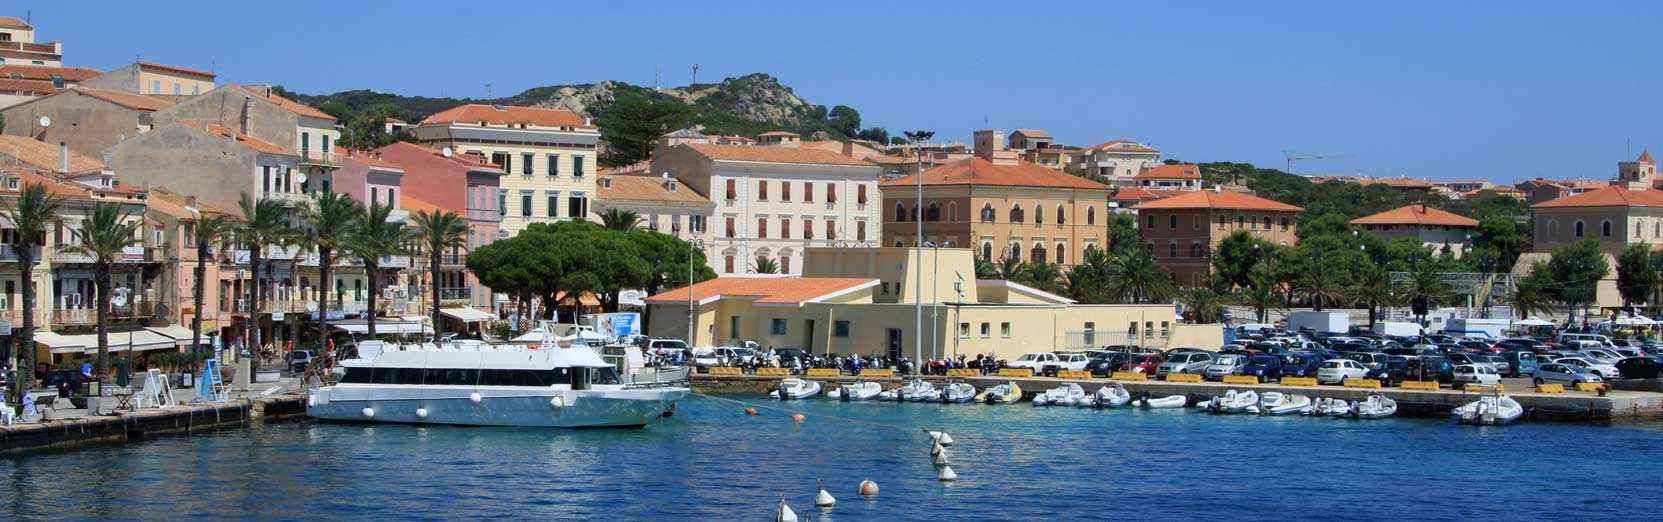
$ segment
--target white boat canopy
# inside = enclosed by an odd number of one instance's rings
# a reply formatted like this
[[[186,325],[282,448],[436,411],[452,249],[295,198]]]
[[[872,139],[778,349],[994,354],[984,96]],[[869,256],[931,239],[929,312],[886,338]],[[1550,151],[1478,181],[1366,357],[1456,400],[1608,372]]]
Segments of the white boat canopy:
[[[461,321],[465,323],[470,323],[487,321],[493,319],[494,315],[488,312],[467,306],[452,308],[444,308],[440,310],[441,314]]]
[[[1554,323],[1535,317],[1529,317],[1529,318],[1513,322],[1515,326],[1552,326]]]
[[[107,337],[108,343],[108,350],[112,352],[125,351],[130,347],[136,351],[163,349],[177,349],[178,343],[175,339],[147,330],[138,330],[129,332],[110,332]],[[35,332],[34,339],[36,343],[47,347],[54,354],[93,353],[97,351],[97,334],[66,335],[47,331]]]
[[[180,325],[169,325],[162,327],[147,327],[146,330],[171,338],[178,342],[180,346],[189,346],[193,337],[193,332],[190,328]],[[211,343],[210,334],[210,329],[204,328],[201,338],[201,343],[208,346]]]
[[[395,320],[389,321],[377,321],[376,328],[377,334],[432,334],[432,329],[420,323],[404,322]],[[330,323],[335,328],[353,334],[368,334],[368,324],[361,320],[351,322],[339,321]]]

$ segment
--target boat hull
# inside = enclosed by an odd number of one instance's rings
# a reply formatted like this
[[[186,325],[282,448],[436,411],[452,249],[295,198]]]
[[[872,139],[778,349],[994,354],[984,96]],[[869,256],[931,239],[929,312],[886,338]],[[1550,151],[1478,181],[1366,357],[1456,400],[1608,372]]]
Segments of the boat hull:
[[[687,388],[663,388],[572,391],[568,390],[529,388],[512,389],[405,387],[358,388],[337,385],[313,390],[308,396],[307,415],[321,420],[420,424],[578,428],[641,427],[659,418],[690,392]],[[475,403],[471,395],[477,392],[480,399]]]

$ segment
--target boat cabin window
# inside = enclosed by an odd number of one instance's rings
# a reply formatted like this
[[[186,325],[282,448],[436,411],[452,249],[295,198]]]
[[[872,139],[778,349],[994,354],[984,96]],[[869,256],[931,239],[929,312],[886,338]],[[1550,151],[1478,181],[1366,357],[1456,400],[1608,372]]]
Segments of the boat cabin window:
[[[341,383],[375,384],[420,385],[548,387],[555,384],[569,382],[572,373],[570,368],[558,368],[545,370],[513,369],[382,368],[349,367]]]

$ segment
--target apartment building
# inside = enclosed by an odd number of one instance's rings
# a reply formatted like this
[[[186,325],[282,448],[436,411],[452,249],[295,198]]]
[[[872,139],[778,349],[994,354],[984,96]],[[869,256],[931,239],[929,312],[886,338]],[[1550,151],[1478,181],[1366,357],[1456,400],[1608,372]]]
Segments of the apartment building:
[[[1067,157],[1066,171],[1074,174],[1092,176],[1116,187],[1138,186],[1134,177],[1145,170],[1156,167],[1161,162],[1161,152],[1156,148],[1143,143],[1122,139],[1117,139],[1081,149],[1069,151]]]
[[[305,182],[339,168],[339,159],[333,145],[340,137],[336,118],[317,109],[280,96],[269,86],[227,84],[159,110],[151,115],[155,126],[181,121],[187,121],[233,129],[239,134],[273,144],[296,157],[298,172],[294,181],[300,188],[299,193],[309,192]]]
[[[91,88],[83,86],[72,86],[49,94],[0,109],[4,122],[3,132],[8,135],[23,136],[54,144],[65,144],[72,152],[97,158],[120,141],[153,129],[153,112],[173,105],[166,100],[134,93]]]
[[[1060,170],[1064,168],[1067,162],[1068,150],[1059,144],[1055,140],[1048,132],[1041,129],[1017,129],[1008,135],[1007,144],[1009,149],[1017,151],[1019,159],[1025,162],[1036,164],[1051,169]]]
[[[50,94],[57,90],[77,85],[81,82],[101,74],[97,70],[74,67],[57,67],[38,65],[0,65],[0,109]]]
[[[185,67],[140,60],[131,64],[105,72],[84,82],[88,87],[148,95],[174,101],[208,92],[214,89],[217,75],[211,72]]]
[[[57,42],[37,42],[37,30],[28,20],[7,16],[0,16],[0,65],[28,65],[62,67],[63,55],[62,43]]]
[[[1017,151],[1008,150],[998,138],[998,131],[977,131],[974,157],[925,171],[921,176],[907,176],[880,183],[884,202],[884,245],[898,247],[922,244],[943,247],[972,248],[982,259],[1014,258],[1034,263],[1078,264],[1087,250],[1107,248],[1108,199],[1112,187],[1015,158]],[[921,223],[924,235],[917,233]],[[922,189],[922,204],[917,200]]]
[[[122,182],[134,185],[157,185],[180,186],[206,203],[225,208],[236,208],[241,195],[245,193],[256,199],[271,198],[297,203],[310,201],[305,194],[301,156],[293,149],[250,135],[246,131],[217,123],[176,119],[153,130],[125,140],[110,149],[109,159]]]
[[[516,234],[531,223],[592,219],[591,199],[596,195],[595,169],[598,156],[599,130],[587,118],[565,109],[469,104],[433,114],[411,129],[418,142],[430,148],[451,151],[452,155],[476,154],[502,168],[497,206],[501,213],[501,234],[505,237]]]
[[[1175,196],[1139,204],[1135,208],[1139,217],[1139,231],[1146,248],[1152,253],[1157,263],[1181,285],[1197,286],[1205,284],[1210,273],[1210,255],[1224,238],[1237,231],[1246,231],[1256,237],[1278,245],[1293,245],[1298,243],[1295,222],[1303,208],[1243,193],[1216,189],[1185,192]]]
[[[1471,235],[1478,225],[1478,221],[1450,212],[1421,204],[1413,204],[1350,220],[1350,223],[1368,233],[1375,234],[1388,239],[1409,238],[1419,242],[1438,253],[1446,253],[1459,258],[1470,248]]]
[[[1162,164],[1144,170],[1132,177],[1137,187],[1148,190],[1177,191],[1193,191],[1202,189],[1202,177],[1198,165],[1192,164]]]
[[[712,242],[706,245],[706,256],[718,274],[754,273],[763,260],[773,260],[783,274],[800,274],[804,249],[817,246],[875,245],[880,236],[880,198],[877,185],[880,168],[873,163],[829,151],[788,146],[741,146],[689,143],[661,149],[653,157],[652,172],[670,175],[715,204]]]
[[[446,153],[407,142],[397,142],[375,150],[381,159],[400,166],[404,171],[400,198],[412,211],[435,210],[458,213],[468,221],[468,235],[465,248],[452,250],[441,256],[441,306],[465,306],[486,310],[495,310],[495,294],[479,283],[473,273],[465,269],[468,252],[498,239],[502,217],[498,207],[500,180],[504,175],[501,168],[476,155]]]
[[[712,239],[709,224],[714,215],[715,204],[680,180],[666,176],[622,175],[602,175],[597,179],[598,193],[595,210],[599,214],[612,210],[633,212],[640,217],[638,227],[671,235],[684,240],[710,243]]]

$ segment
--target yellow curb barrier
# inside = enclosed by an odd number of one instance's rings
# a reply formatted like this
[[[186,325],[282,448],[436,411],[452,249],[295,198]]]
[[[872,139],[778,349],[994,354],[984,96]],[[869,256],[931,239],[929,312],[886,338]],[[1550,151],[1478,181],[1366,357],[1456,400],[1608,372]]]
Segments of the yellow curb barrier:
[[[981,376],[980,370],[976,369],[960,368],[955,369],[949,369],[946,376],[953,377],[977,377]]]
[[[759,368],[755,371],[755,375],[769,377],[786,377],[790,376],[790,369],[786,368]]]
[[[999,371],[998,375],[1002,377],[1033,377],[1033,370],[1028,368],[1004,368]]]
[[[1600,383],[1579,382],[1574,384],[1577,391],[1588,392],[1594,392],[1606,387],[1606,384]]]
[[[1400,389],[1411,390],[1435,391],[1440,389],[1440,384],[1436,381],[1402,381],[1400,384]]]
[[[743,368],[735,367],[715,366],[708,369],[708,373],[711,375],[743,375]]]
[[[1138,372],[1132,372],[1118,371],[1111,374],[1111,379],[1125,381],[1147,381],[1148,377],[1146,374]]]
[[[1506,390],[1504,385],[1484,386],[1485,385],[1468,384],[1463,387],[1464,391],[1472,393],[1504,393]]]
[[[1222,382],[1226,384],[1259,384],[1258,378],[1253,376],[1239,375],[1228,375],[1223,377]]]
[[[1166,375],[1164,380],[1170,382],[1181,382],[1198,383],[1203,381],[1202,376],[1198,374],[1176,373],[1170,373]]]
[[[841,371],[833,368],[811,368],[807,370],[807,377],[836,377],[841,376]]]
[[[894,377],[894,370],[886,368],[882,369],[866,368],[868,369],[862,369],[858,376],[867,377]]]
[[[1057,378],[1068,379],[1088,379],[1092,378],[1091,372],[1087,371],[1063,370],[1058,372]]]
[[[1309,377],[1284,377],[1280,379],[1280,385],[1289,386],[1314,387],[1318,384],[1315,378]]]
[[[1377,389],[1382,387],[1380,381],[1371,379],[1362,379],[1346,378],[1343,382],[1344,387],[1351,388],[1368,388]]]
[[[1562,384],[1541,384],[1536,386],[1536,393],[1543,393],[1556,394],[1565,392],[1564,388]]]

